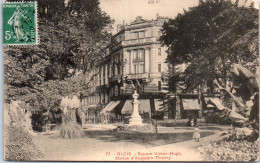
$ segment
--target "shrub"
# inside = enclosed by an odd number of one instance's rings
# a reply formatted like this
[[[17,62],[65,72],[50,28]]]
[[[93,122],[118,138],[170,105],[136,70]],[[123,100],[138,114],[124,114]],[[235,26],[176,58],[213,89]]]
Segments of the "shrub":
[[[71,121],[64,124],[65,123],[63,123],[60,128],[59,137],[63,138],[64,139],[82,138],[84,135],[84,131],[82,127],[83,126],[81,126],[75,122]]]
[[[250,161],[250,162],[259,160],[259,153],[258,142],[250,142],[245,140],[243,141],[224,141],[222,140],[217,142],[213,142],[207,145],[204,145],[198,148],[201,154],[205,156],[208,161],[218,161],[216,162],[223,161]]]
[[[38,112],[33,112],[32,117],[31,115],[32,123],[32,127],[34,131],[38,131],[40,132],[44,131],[44,130],[43,126],[45,125],[44,120],[43,113],[40,111],[36,111]]]
[[[26,161],[35,160],[42,157],[43,155],[42,153],[34,143],[33,143],[31,135],[20,126],[16,125],[16,126],[11,125],[7,127],[6,135],[4,136],[7,136],[5,142],[5,147],[4,145],[5,151],[4,149],[5,154],[5,158],[6,160],[19,161]]]

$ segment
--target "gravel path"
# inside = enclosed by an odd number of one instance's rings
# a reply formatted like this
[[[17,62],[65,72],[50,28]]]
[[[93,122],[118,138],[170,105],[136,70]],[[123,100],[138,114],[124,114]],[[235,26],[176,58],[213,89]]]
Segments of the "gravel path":
[[[36,145],[46,154],[44,158],[41,158],[41,160],[48,161],[103,161],[145,161],[147,158],[146,154],[152,153],[153,159],[149,161],[202,161],[203,159],[199,152],[197,150],[198,147],[204,144],[207,144],[211,141],[218,139],[219,134],[220,130],[209,129],[204,131],[213,131],[215,134],[201,138],[199,143],[192,140],[186,141],[165,145],[148,148],[143,144],[138,143],[133,141],[129,141],[125,140],[121,141],[116,140],[114,141],[103,141],[106,139],[92,138],[87,137],[79,139],[66,140],[58,138],[55,138],[55,133],[45,134],[39,134],[33,137]],[[183,128],[175,129],[172,127],[167,128],[163,127],[158,129],[161,132],[168,132],[172,133],[177,132],[192,132],[192,128]],[[165,155],[156,155],[156,152],[166,152]],[[101,130],[111,129],[111,126],[107,128],[102,128],[99,126]],[[93,130],[93,126],[92,126],[90,130]],[[136,160],[131,160],[132,157]],[[108,134],[103,136],[109,136]],[[141,151],[141,154],[137,153]],[[131,159],[129,160],[123,160],[125,159]]]

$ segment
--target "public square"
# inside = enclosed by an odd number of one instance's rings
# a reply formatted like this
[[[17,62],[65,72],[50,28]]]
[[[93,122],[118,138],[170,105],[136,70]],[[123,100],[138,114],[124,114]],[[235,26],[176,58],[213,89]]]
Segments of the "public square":
[[[199,142],[195,142],[192,138],[193,128],[184,126],[180,127],[170,127],[158,126],[158,135],[156,139],[153,132],[149,134],[143,133],[120,133],[113,131],[117,127],[114,125],[95,125],[91,124],[89,125],[84,125],[85,133],[85,137],[73,140],[66,140],[55,137],[55,132],[53,132],[38,134],[34,137],[37,147],[38,146],[47,154],[40,160],[63,161],[73,160],[77,161],[88,160],[108,160],[115,161],[118,152],[130,152],[134,153],[141,152],[173,152],[175,153],[180,151],[181,155],[171,157],[170,161],[201,161],[203,158],[197,149],[200,145],[207,144],[211,141],[219,139],[219,133],[224,130],[230,129],[230,126],[222,126],[211,124],[205,124],[201,128],[201,133],[202,137]],[[112,153],[112,156],[106,156],[106,152]]]

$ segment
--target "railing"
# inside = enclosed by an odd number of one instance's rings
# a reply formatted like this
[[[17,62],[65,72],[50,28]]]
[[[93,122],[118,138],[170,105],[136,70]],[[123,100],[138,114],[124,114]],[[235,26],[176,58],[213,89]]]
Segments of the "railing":
[[[144,62],[146,60],[143,58],[135,58],[134,57],[133,62]]]
[[[122,79],[121,78],[121,75],[115,75],[117,76],[108,77],[108,82],[112,82],[118,80]]]
[[[127,75],[127,79],[144,79],[149,78],[149,73],[139,73],[137,74],[129,74]]]
[[[134,44],[138,43],[142,43],[156,41],[158,40],[154,37],[150,37],[148,38],[140,38],[134,39],[126,40],[122,42],[124,46],[125,45]]]

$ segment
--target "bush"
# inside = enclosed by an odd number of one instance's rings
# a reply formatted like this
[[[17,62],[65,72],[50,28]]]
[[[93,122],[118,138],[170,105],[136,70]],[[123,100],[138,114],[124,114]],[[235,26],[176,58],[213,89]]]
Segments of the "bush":
[[[38,131],[40,132],[44,131],[44,127],[43,126],[45,125],[44,120],[43,113],[40,111],[36,111],[38,112],[33,112],[32,117],[31,115],[32,123],[32,128],[34,131]]]
[[[42,157],[43,155],[42,153],[34,143],[33,143],[31,135],[20,126],[16,125],[16,126],[11,125],[7,127],[6,136],[5,144],[4,149],[5,147],[4,153],[5,151],[5,158],[6,160],[17,161],[28,161],[35,160]]]
[[[222,110],[224,111],[219,111],[209,112],[204,115],[205,118],[207,123],[211,123],[220,124],[227,125],[231,124],[231,120],[228,118],[229,112],[226,110]]]
[[[58,125],[62,123],[62,111],[59,109],[50,109],[49,114],[45,114],[47,113],[47,110],[42,110],[33,112],[31,117],[32,121],[32,127],[34,131],[38,131],[40,132],[45,131],[45,127],[46,123],[49,123]]]
[[[226,141],[220,140],[222,141],[214,142],[210,143],[210,144],[199,147],[199,149],[200,153],[206,157],[206,160],[211,161],[218,161],[216,162],[223,161],[250,161],[250,162],[259,160],[259,154],[258,141],[254,142],[250,142],[245,140],[243,141]]]
[[[67,139],[80,138],[84,137],[84,131],[82,127],[83,126],[81,126],[75,122],[71,121],[64,124],[65,123],[63,123],[60,128],[59,137],[64,138],[62,139]]]

